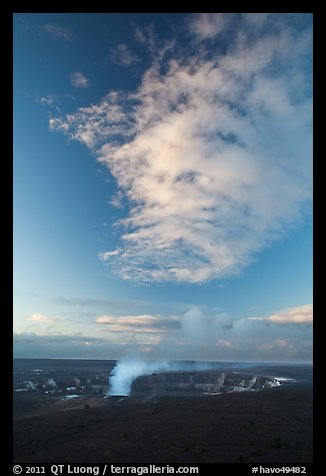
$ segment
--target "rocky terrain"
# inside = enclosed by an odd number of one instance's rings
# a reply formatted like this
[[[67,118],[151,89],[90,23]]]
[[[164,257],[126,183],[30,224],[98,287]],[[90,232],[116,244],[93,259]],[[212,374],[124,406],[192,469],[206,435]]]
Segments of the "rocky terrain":
[[[209,370],[211,371],[173,372],[165,372],[138,377],[133,384],[132,388],[131,395],[136,396],[147,396],[152,395],[156,396],[163,395],[187,396],[204,395],[216,395],[228,393],[248,391],[261,391],[266,389],[288,384],[296,380],[291,378],[260,375],[256,372],[246,373],[242,371],[219,371]]]
[[[246,369],[234,370],[228,367],[221,369],[161,372],[138,377],[132,385],[131,394],[135,396],[166,395],[175,395],[186,396],[204,394],[217,394],[248,391],[260,391],[265,389],[288,384],[300,380],[287,376],[287,372],[283,368],[279,370],[280,375],[276,375],[277,369],[254,366]],[[35,393],[66,399],[95,395],[107,395],[109,391],[109,375],[113,367],[113,363],[105,366],[95,367],[90,366],[85,368],[81,365],[66,369],[59,364],[41,369],[28,368],[29,361],[24,367],[14,371],[14,393]]]
[[[13,446],[15,463],[30,462],[76,463],[99,462],[122,463],[236,463],[269,463],[304,464],[312,461],[312,368],[308,366],[257,366],[253,369],[223,369],[200,372],[176,372],[143,376],[134,381],[130,397],[106,397],[108,369],[114,365],[106,363],[83,368],[82,364],[73,368],[58,368],[36,367],[23,370],[16,367],[15,385],[15,390],[25,388],[20,391],[14,391],[14,437]],[[74,398],[66,397],[81,392]]]

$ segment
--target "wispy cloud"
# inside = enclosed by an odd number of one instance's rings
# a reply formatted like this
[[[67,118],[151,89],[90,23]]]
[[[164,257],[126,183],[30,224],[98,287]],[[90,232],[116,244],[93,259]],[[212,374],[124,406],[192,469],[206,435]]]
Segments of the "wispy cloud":
[[[168,51],[170,51],[175,47],[176,43],[174,38],[167,39],[163,39],[156,34],[154,28],[154,24],[149,24],[144,26],[134,25],[134,37],[137,42],[150,53],[153,63],[158,65],[162,60]]]
[[[152,24],[151,24],[141,27],[137,24],[134,28],[134,36],[137,42],[149,49],[149,50],[153,52],[157,49],[156,41],[154,33],[154,25]]]
[[[145,314],[147,315],[116,316],[104,315],[96,318],[96,322],[105,326],[107,331],[114,332],[123,332],[156,333],[165,333],[173,331],[180,327],[180,318],[176,317],[165,318],[160,316]]]
[[[48,323],[53,323],[58,321],[62,321],[65,319],[62,317],[50,317],[40,313],[33,313],[29,318],[30,321],[35,321],[50,324]]]
[[[118,208],[120,209],[124,207],[123,200],[123,195],[121,191],[118,191],[108,203],[116,208]]]
[[[145,348],[148,355],[154,358],[159,357],[181,358],[216,359],[270,361],[287,360],[310,361],[312,353],[312,326],[305,327],[298,325],[260,325],[248,318],[234,319],[227,313],[213,308],[204,309],[197,306],[190,306],[186,312],[171,315],[145,314],[116,315],[104,314],[99,316],[94,320],[97,325],[96,331],[100,334],[115,338],[124,343],[133,342],[140,351]],[[300,309],[304,306],[297,306],[290,309]]]
[[[115,92],[110,92],[100,103],[86,107],[79,108],[77,114],[69,114],[63,119],[59,117],[52,117],[49,122],[50,129],[59,131],[69,134],[70,129],[73,138],[83,143],[96,153],[96,149],[102,144],[106,143],[109,136],[113,141],[122,134],[132,135],[132,122],[126,118],[123,108],[117,101],[121,100],[121,95]]]
[[[74,36],[73,32],[70,28],[66,27],[63,27],[51,24],[47,24],[42,27],[42,31],[43,31],[55,37],[63,40],[67,42],[72,42],[74,38]]]
[[[108,314],[108,310],[117,315],[129,315],[133,313],[143,314],[147,313],[150,306],[150,302],[138,300],[130,300],[126,299],[122,300],[100,299],[84,297],[75,297],[71,298],[61,297],[53,298],[54,303],[62,307],[67,308],[66,312],[71,313],[78,309],[78,314],[79,316],[81,311],[87,313],[87,315],[95,317],[96,316]]]
[[[268,19],[269,17],[268,13],[247,13],[244,15],[246,21],[253,26],[257,26],[259,27],[263,26]]]
[[[286,339],[282,339],[280,338],[273,341],[257,345],[257,349],[258,351],[262,351],[264,354],[269,353],[274,353],[282,351],[283,352],[287,352],[287,351],[291,353],[293,349],[293,344]]]
[[[75,99],[75,97],[71,94],[53,95],[53,94],[41,96],[40,97],[38,93],[35,96],[35,101],[45,107],[49,110],[52,110],[52,113],[58,114],[62,114],[61,104],[67,101],[68,100],[70,101]]]
[[[78,87],[83,87],[81,88],[88,87],[90,84],[89,79],[84,76],[81,72],[75,72],[70,75],[70,81],[73,86]]]
[[[43,105],[49,106],[53,104],[54,100],[52,95],[46,95],[48,96],[43,96],[39,98],[37,96],[36,101]]]
[[[189,29],[191,33],[201,40],[208,39],[215,37],[224,29],[229,20],[230,15],[221,13],[201,13],[193,15],[189,23]]]
[[[311,52],[311,30],[298,30],[285,22],[282,29],[267,29],[256,39],[246,36],[248,20],[243,20],[243,24],[239,23],[235,38],[230,36],[227,51],[214,57],[210,54],[198,56],[193,52],[181,59],[155,61],[144,74],[139,88],[131,94],[109,93],[99,104],[78,109],[74,114],[50,119],[50,126],[87,145],[101,163],[107,166],[115,178],[121,192],[131,203],[130,215],[118,223],[124,230],[117,250],[105,250],[99,257],[111,264],[120,277],[141,282],[158,282],[201,283],[238,274],[249,265],[261,250],[284,235],[300,219],[303,208],[311,196],[311,104],[310,73],[307,66]],[[197,17],[197,30],[208,37],[221,28],[224,21],[219,17]]]
[[[192,305],[185,313],[163,315],[146,313],[130,314],[102,314],[92,318],[92,324],[84,335],[77,334],[67,335],[55,325],[62,319],[45,316],[41,314],[34,314],[31,332],[19,332],[14,335],[15,355],[20,356],[86,357],[95,358],[101,356],[105,358],[116,358],[123,354],[131,345],[142,352],[146,352],[150,358],[167,357],[171,359],[225,359],[231,360],[282,361],[309,361],[312,357],[312,326],[292,325],[260,325],[249,318],[234,319],[227,313],[209,308],[205,309]],[[309,314],[308,306],[297,306],[282,312],[282,315]],[[101,338],[94,337],[94,335],[105,336]]]
[[[313,305],[311,304],[301,306],[289,308],[278,312],[267,317],[250,317],[249,320],[263,321],[267,323],[282,324],[313,324]]]
[[[116,46],[110,49],[109,57],[111,61],[119,65],[124,66],[126,67],[138,62],[139,58],[133,53],[132,53],[127,44],[123,43],[121,43]]]
[[[124,354],[125,348],[122,344],[118,345],[111,341],[100,338],[78,336],[76,335],[40,335],[34,332],[23,332],[14,334],[13,344],[15,357],[36,358],[101,358],[105,359],[118,357]]]

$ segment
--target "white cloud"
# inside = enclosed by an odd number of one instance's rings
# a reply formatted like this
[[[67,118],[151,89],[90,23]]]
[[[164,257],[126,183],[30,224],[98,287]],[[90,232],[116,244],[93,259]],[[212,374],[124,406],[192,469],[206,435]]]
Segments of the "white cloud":
[[[134,36],[137,42],[138,42],[142,45],[147,47],[152,51],[156,50],[156,41],[154,33],[154,24],[150,24],[143,27],[141,27],[138,25],[134,27]]]
[[[191,56],[165,63],[165,74],[156,60],[144,75],[137,92],[123,95],[112,92],[96,105],[80,109],[64,117],[51,119],[50,126],[86,144],[115,177],[120,190],[131,203],[130,215],[118,223],[126,228],[118,248],[102,252],[99,257],[108,261],[122,278],[144,282],[162,282],[201,283],[238,274],[254,259],[258,252],[286,233],[300,219],[303,208],[311,196],[311,102],[306,62],[311,50],[310,33],[293,31],[287,25],[278,33],[267,32],[258,40],[231,41],[226,54],[212,58]],[[221,21],[214,17],[216,32]]]
[[[79,108],[77,114],[69,114],[64,119],[58,118],[50,118],[49,125],[51,129],[60,131],[69,134],[72,138],[80,141],[96,153],[96,148],[100,145],[106,142],[109,138],[114,142],[115,138],[122,134],[128,135],[128,132],[131,128],[131,124],[125,116],[123,109],[117,102],[121,98],[116,92],[112,92],[102,99],[100,104],[93,105],[86,107]]]
[[[232,349],[233,347],[233,345],[231,341],[224,339],[219,339],[217,343],[217,346],[224,349]]]
[[[48,33],[53,36],[61,39],[68,42],[72,42],[74,37],[73,32],[70,28],[66,27],[62,27],[55,25],[51,24],[47,24],[42,27],[44,32]]]
[[[267,317],[250,317],[249,320],[263,321],[268,323],[283,324],[313,324],[313,307],[312,303],[307,305],[296,307],[292,307],[278,312]]]
[[[124,207],[123,200],[123,194],[120,192],[122,191],[118,191],[108,203],[115,207],[119,209]]]
[[[106,252],[101,254],[100,257],[101,259],[105,261],[112,257],[113,256],[117,256],[119,255],[121,250],[117,249],[115,250]]]
[[[49,95],[39,96],[39,94],[35,94],[35,101],[43,106],[47,107],[49,109],[47,110],[52,110],[52,113],[59,114],[57,113],[62,114],[62,111],[61,104],[66,102],[67,101],[75,100],[74,96],[70,94],[54,95],[53,94]]]
[[[257,26],[259,27],[263,26],[266,21],[268,18],[269,14],[267,13],[246,13],[245,16],[245,20],[253,26]]]
[[[53,323],[57,321],[61,321],[65,319],[61,317],[50,317],[40,313],[34,313],[30,316],[29,320],[34,321],[46,323]]]
[[[74,72],[76,73],[72,73],[70,77],[71,84],[76,87],[87,87],[90,85],[89,80],[83,74],[79,72]]]
[[[29,330],[34,332],[15,332],[15,347],[19,356],[24,354],[38,356],[45,355],[48,349],[50,356],[74,356],[95,358],[101,354],[105,358],[116,358],[125,352],[130,346],[148,354],[149,358],[155,358],[213,360],[246,361],[310,361],[312,357],[312,326],[292,325],[260,325],[256,322],[247,318],[234,319],[226,313],[214,308],[192,306],[184,313],[163,315],[146,313],[103,314],[92,317],[92,324],[84,335],[66,335],[62,332],[56,332],[51,328],[58,325],[62,318],[49,317],[42,314],[33,314]],[[298,306],[290,309],[299,309],[304,306]],[[96,335],[106,338],[98,339]]]
[[[150,315],[146,314],[144,315],[138,315],[118,316],[104,315],[96,318],[97,323],[105,325],[108,331],[113,332],[150,333],[165,333],[174,331],[180,327],[179,318],[177,317],[171,317],[165,318],[158,315]]]
[[[284,361],[288,360],[299,361],[309,361],[312,357],[312,327],[304,328],[300,326],[259,326],[254,322],[245,318],[233,321],[230,316],[225,313],[218,313],[208,310],[204,311],[196,306],[177,318],[180,325],[174,332],[170,331],[162,334],[159,342],[151,342],[144,337],[141,345],[146,345],[148,353],[155,358],[168,355],[172,358],[179,358],[204,359],[239,361]]]
[[[134,38],[142,47],[148,51],[152,58],[153,64],[159,65],[164,58],[167,53],[172,51],[176,47],[176,42],[173,37],[169,38],[163,38],[155,33],[154,26],[153,24],[149,24],[141,27],[138,25],[134,26]]]
[[[198,39],[203,40],[212,38],[217,36],[224,28],[228,22],[229,17],[230,16],[222,13],[199,13],[192,17],[189,23],[189,29],[191,33],[195,35]]]
[[[291,355],[293,348],[293,344],[291,344],[288,340],[279,338],[273,341],[261,344],[257,344],[256,348],[258,351],[262,351],[264,353],[271,353],[271,352],[275,354],[278,352],[287,352]]]
[[[124,66],[129,66],[139,61],[139,59],[136,55],[131,52],[127,44],[121,43],[115,47],[110,49],[110,52],[109,57],[111,61],[119,65]]]
[[[54,101],[52,95],[47,95],[49,96],[44,96],[36,100],[40,103],[40,104],[50,106],[48,105],[52,105]]]

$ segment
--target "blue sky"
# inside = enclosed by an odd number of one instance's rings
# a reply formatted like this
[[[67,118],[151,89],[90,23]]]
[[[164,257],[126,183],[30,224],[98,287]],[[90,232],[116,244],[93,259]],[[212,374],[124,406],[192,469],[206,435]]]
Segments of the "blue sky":
[[[14,14],[14,353],[18,357],[120,358],[132,349],[149,358],[310,362],[312,353],[312,216],[311,212],[312,172],[312,16],[308,14]]]

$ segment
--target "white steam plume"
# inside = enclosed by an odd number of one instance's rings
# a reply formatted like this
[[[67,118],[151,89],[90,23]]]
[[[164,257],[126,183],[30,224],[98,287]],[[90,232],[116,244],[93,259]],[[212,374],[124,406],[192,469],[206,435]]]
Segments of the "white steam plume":
[[[110,377],[109,382],[110,386],[109,391],[109,396],[128,396],[130,392],[132,383],[138,376],[154,373],[154,372],[168,370],[168,365],[166,362],[152,361],[151,362],[139,359],[133,359],[127,358],[127,359],[119,361],[112,371]]]
[[[108,396],[128,396],[130,393],[133,381],[139,376],[152,374],[157,372],[189,370],[202,370],[212,368],[212,367],[216,368],[220,365],[218,363],[200,362],[186,362],[150,361],[144,360],[141,358],[133,358],[127,357],[117,362],[110,375],[109,382],[109,387]]]

